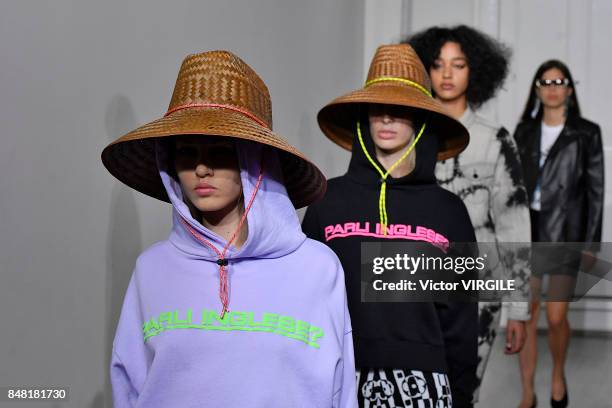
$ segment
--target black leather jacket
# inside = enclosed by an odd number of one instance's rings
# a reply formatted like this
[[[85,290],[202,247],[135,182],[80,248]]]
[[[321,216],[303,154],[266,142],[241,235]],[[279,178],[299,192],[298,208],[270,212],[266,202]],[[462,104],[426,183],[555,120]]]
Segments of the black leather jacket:
[[[551,148],[542,169],[539,168],[540,154],[541,122],[537,120],[522,121],[517,127],[514,136],[518,146],[523,170],[525,184],[531,203],[538,176],[541,176],[541,204],[539,234],[541,242],[601,242],[604,189],[604,175],[603,152],[600,127],[596,124],[581,118],[569,118],[559,136]]]

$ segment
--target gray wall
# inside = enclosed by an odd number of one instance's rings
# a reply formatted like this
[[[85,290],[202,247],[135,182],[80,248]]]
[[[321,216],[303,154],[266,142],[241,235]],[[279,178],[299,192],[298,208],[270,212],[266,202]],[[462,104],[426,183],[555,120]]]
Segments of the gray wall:
[[[98,156],[105,145],[130,129],[161,116],[167,107],[181,59],[189,53],[213,49],[228,49],[238,54],[262,76],[272,93],[275,130],[312,158],[328,176],[340,175],[346,167],[349,157],[324,138],[315,122],[316,110],[333,97],[360,86],[363,78],[363,0],[287,0],[159,1],[95,1],[57,0],[52,2],[7,0],[0,2],[0,120],[1,126],[0,177],[0,386],[70,386],[71,402],[36,404],[42,407],[103,407],[108,389],[107,370],[110,345],[124,292],[137,254],[150,244],[166,237],[170,223],[170,207],[133,191],[113,179],[102,166]],[[0,403],[1,407],[24,406],[18,403]]]

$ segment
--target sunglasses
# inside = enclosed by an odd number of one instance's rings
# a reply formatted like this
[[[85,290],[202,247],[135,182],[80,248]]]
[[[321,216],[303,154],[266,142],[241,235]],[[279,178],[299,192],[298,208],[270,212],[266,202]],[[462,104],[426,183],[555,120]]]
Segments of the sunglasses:
[[[537,79],[535,82],[536,87],[540,88],[541,87],[561,86],[566,87],[568,86],[570,82],[568,78],[558,78],[556,79]]]

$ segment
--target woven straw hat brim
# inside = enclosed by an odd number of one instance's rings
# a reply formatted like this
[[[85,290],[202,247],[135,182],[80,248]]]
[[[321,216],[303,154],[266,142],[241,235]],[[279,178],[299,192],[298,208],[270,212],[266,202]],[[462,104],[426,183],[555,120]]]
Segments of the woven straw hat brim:
[[[132,131],[113,142],[104,149],[101,157],[104,165],[111,174],[125,184],[145,194],[163,201],[170,202],[160,178],[155,155],[155,139],[179,135],[194,134],[229,137],[248,140],[275,147],[278,151],[285,184],[289,197],[296,208],[304,207],[320,199],[326,191],[326,180],[321,171],[300,152],[275,133],[240,113],[220,108],[191,108],[176,111],[167,116],[144,125]]]
[[[467,130],[461,123],[450,116],[439,102],[415,88],[390,82],[380,82],[358,90],[353,91],[334,100],[320,110],[317,117],[320,128],[329,139],[347,150],[351,150],[355,133],[355,128],[362,104],[372,103],[398,105],[425,110],[432,113],[427,122],[426,134],[429,131],[437,133],[440,144],[437,160],[445,160],[455,156],[465,149],[469,141],[469,134]]]

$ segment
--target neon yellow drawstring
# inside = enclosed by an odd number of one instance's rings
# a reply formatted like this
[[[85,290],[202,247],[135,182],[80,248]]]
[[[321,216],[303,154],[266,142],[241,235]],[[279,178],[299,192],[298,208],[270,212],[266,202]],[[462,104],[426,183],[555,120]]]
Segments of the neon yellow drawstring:
[[[386,208],[386,179],[393,169],[411,153],[424,132],[426,126],[425,122],[422,126],[418,134],[412,143],[403,155],[385,172],[383,172],[370,155],[367,150],[364,143],[360,128],[360,123],[358,120],[357,125],[357,134],[362,149],[368,160],[378,172],[380,174],[382,182],[379,198],[379,212],[381,227],[383,234],[387,236],[387,230],[388,218]]]
[[[392,77],[379,77],[373,79],[366,82],[365,87],[367,87],[375,83],[389,81],[394,81],[403,83],[409,85],[418,89],[425,94],[431,97],[433,97],[431,92],[427,89],[421,85],[413,81],[404,78]]]

